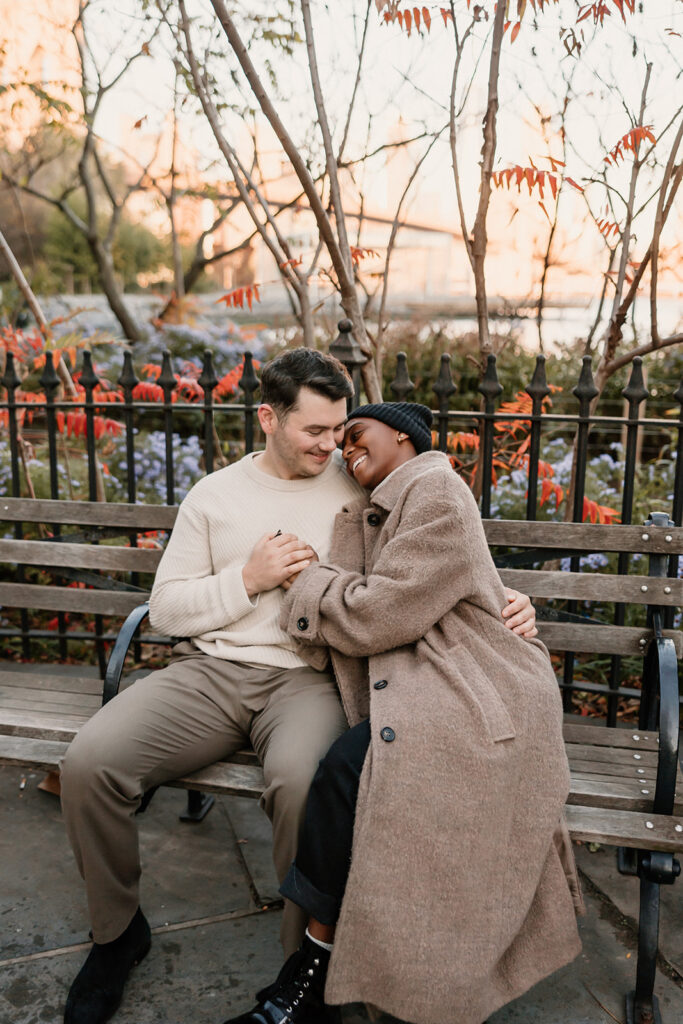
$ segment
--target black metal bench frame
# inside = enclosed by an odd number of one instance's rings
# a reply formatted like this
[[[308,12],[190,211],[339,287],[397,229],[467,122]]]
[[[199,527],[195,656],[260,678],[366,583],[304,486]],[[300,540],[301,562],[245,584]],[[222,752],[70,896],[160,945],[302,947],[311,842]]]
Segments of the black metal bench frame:
[[[645,527],[490,521],[484,523],[491,548],[507,552],[498,560],[503,581],[535,596],[580,597],[586,587],[595,585],[597,599],[648,602],[648,629],[577,624],[575,614],[569,623],[540,621],[541,636],[552,650],[644,654],[639,731],[631,736],[621,730],[590,729],[593,743],[600,738],[613,756],[640,758],[639,748],[646,740],[657,763],[653,798],[626,801],[627,810],[619,810],[623,787],[614,783],[614,803],[590,804],[591,782],[576,785],[566,809],[568,824],[574,838],[617,845],[619,870],[640,878],[640,916],[635,990],[626,999],[627,1024],[662,1024],[654,987],[657,959],[660,885],[673,883],[681,870],[675,855],[683,850],[683,791],[677,795],[679,732],[678,652],[681,648],[681,636],[663,628],[663,607],[681,604],[681,581],[666,577],[671,552],[683,551],[683,529],[676,529],[664,513],[653,513]],[[136,605],[145,592],[104,577],[104,591],[76,591],[56,586],[34,586],[24,583],[0,583],[0,604],[29,608],[71,609],[128,616],[117,636],[104,673],[102,703],[112,699],[118,691],[127,654],[147,614],[148,604]],[[105,506],[80,502],[41,502],[28,499],[0,499],[0,517],[20,521],[84,524],[91,507],[93,522],[116,534],[130,534],[147,529],[171,529],[176,509],[150,506]],[[263,778],[252,754],[241,752],[228,762],[217,763],[172,784],[189,790],[187,820],[201,820],[214,800],[210,793],[230,793],[258,797]],[[593,551],[644,551],[650,556],[648,577],[600,577],[600,586],[591,583],[591,575],[518,569],[519,565]],[[77,566],[79,553],[64,536],[48,541],[24,541],[18,528],[16,541],[0,541],[0,559],[30,565]],[[0,735],[0,763],[26,763],[53,768],[66,744],[36,737],[34,753],[27,750],[31,743],[30,728]],[[91,571],[153,571],[159,555],[83,544],[86,578],[98,579]],[[569,726],[569,733],[584,736],[587,726]],[[510,547],[533,549],[509,555]],[[556,594],[559,579],[564,591]],[[658,743],[649,735],[658,731]]]

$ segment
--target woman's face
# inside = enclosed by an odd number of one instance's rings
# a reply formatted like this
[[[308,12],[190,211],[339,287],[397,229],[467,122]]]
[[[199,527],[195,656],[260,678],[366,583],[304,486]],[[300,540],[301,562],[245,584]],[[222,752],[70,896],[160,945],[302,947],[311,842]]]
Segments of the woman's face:
[[[370,489],[375,487],[400,465],[416,454],[412,443],[406,435],[375,419],[359,417],[349,421],[345,427],[342,455],[345,461],[348,473],[364,487]]]

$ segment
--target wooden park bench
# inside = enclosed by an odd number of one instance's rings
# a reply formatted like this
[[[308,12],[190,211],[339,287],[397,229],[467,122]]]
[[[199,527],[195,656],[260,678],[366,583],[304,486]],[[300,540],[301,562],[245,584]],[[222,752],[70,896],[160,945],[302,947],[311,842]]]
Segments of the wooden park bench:
[[[665,514],[654,513],[645,527],[486,520],[484,529],[504,582],[539,600],[539,636],[554,653],[594,654],[642,657],[642,695],[639,727],[607,729],[566,716],[565,739],[571,771],[571,788],[565,814],[574,839],[617,846],[620,871],[640,876],[641,902],[636,989],[627,998],[627,1024],[657,1024],[661,1019],[653,991],[656,968],[660,884],[672,884],[681,870],[674,854],[683,852],[683,779],[678,761],[679,713],[678,661],[683,649],[681,633],[661,626],[667,609],[683,606],[683,580],[666,575],[683,551],[683,528],[673,527]],[[97,616],[94,636],[102,653],[107,637],[115,641],[107,664],[102,656],[103,681],[71,675],[56,677],[34,665],[31,672],[0,671],[0,763],[54,771],[79,726],[118,690],[126,655],[147,613],[146,599],[162,548],[129,546],[149,531],[171,531],[177,511],[174,507],[0,498],[0,520],[14,525],[15,538],[0,540],[0,562],[12,565],[15,579],[0,582],[0,607]],[[264,777],[252,751],[246,751],[168,784],[199,794],[225,794],[259,797]],[[649,570],[638,575],[547,569],[550,561],[570,557],[576,570],[579,556],[596,551],[646,555]],[[583,608],[586,601],[647,606],[647,626],[596,623]],[[23,539],[23,525],[43,529],[42,539]],[[121,632],[106,633],[103,624],[126,618]],[[189,809],[190,817],[201,818],[207,804]],[[37,583],[25,580],[37,567],[44,571]],[[600,684],[585,683],[586,690],[601,690]]]

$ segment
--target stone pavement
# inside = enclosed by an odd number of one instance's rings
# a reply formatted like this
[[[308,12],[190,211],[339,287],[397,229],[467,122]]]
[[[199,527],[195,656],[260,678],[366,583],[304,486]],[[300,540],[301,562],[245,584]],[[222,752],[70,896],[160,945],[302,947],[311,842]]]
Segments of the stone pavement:
[[[142,903],[154,930],[153,951],[131,977],[124,1004],[114,1018],[114,1024],[216,1024],[250,1006],[253,992],[276,973],[280,964],[277,888],[270,861],[270,826],[254,801],[220,797],[202,825],[183,824],[177,819],[186,799],[182,791],[161,789],[140,821],[144,867]],[[0,769],[2,896],[0,904],[3,925],[0,953],[0,1024],[59,1024],[67,988],[86,954],[88,925],[80,882],[64,835],[58,799],[35,788],[41,777],[8,767]],[[615,873],[613,851],[579,849],[580,865],[589,877],[588,914],[581,924],[585,950],[577,960],[492,1017],[489,1023],[600,1024],[623,1020],[623,995],[634,982],[635,958],[632,921],[637,912],[637,883]],[[658,977],[658,993],[665,1024],[683,1020],[683,885],[664,890],[663,951],[667,962]],[[360,1006],[345,1009],[345,1024],[361,1024],[368,1019]],[[453,1008],[453,1024],[458,1022],[457,1007]]]

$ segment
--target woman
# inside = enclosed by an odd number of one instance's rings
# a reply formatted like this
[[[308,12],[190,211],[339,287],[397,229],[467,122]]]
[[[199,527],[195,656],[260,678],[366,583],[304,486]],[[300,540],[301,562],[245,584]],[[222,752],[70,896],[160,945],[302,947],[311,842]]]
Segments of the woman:
[[[259,994],[259,1006],[232,1024],[319,1024],[338,1020],[336,1005],[364,1001],[413,1024],[475,1024],[578,954],[580,947],[575,918],[581,898],[562,811],[568,791],[569,773],[562,738],[562,713],[556,680],[543,644],[519,638],[499,618],[505,594],[488,549],[475,500],[443,454],[431,451],[431,411],[412,402],[361,406],[347,420],[343,450],[348,472],[370,492],[369,500],[344,509],[337,518],[329,564],[314,563],[299,575],[286,597],[282,621],[309,662],[320,669],[330,657],[351,729],[331,747],[312,784],[299,851],[281,892],[310,913],[309,929],[301,949],[287,962],[275,983]]]

